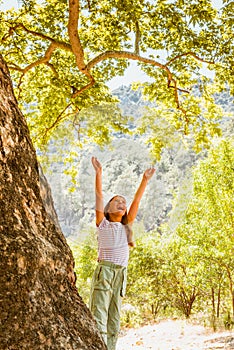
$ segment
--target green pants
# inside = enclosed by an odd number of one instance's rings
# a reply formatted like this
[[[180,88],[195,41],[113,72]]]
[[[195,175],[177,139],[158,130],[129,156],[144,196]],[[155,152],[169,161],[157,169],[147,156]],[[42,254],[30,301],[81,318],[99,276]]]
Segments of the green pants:
[[[120,314],[122,298],[125,294],[127,273],[127,268],[105,261],[101,261],[96,268],[93,277],[91,289],[90,305],[90,309],[96,321],[99,330],[107,346],[108,350],[115,350],[120,326]]]

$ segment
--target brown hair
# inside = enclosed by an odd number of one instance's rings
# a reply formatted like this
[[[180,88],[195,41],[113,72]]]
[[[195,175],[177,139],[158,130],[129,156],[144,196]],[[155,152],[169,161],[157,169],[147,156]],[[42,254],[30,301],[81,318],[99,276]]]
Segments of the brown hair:
[[[130,247],[134,247],[135,245],[133,239],[133,231],[129,223],[128,224],[127,209],[125,213],[122,217],[121,220],[121,222],[125,227],[128,243],[128,244]],[[119,195],[115,195],[109,200],[104,209],[104,215],[108,221],[109,219],[109,212],[108,212],[110,204],[113,199],[117,197],[121,197],[125,199],[123,196]]]

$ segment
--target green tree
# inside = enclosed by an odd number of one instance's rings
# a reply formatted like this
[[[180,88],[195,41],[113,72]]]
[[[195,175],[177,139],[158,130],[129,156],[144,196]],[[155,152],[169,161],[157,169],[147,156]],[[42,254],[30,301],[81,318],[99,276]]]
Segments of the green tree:
[[[197,272],[201,273],[201,288],[203,289],[205,298],[209,297],[213,315],[220,316],[220,308],[225,309],[231,309],[234,315],[233,284],[234,277],[233,240],[234,180],[234,173],[233,140],[221,140],[209,153],[208,157],[200,163],[198,168],[194,171],[194,185],[193,198],[188,207],[183,224],[178,227],[177,234],[185,240],[188,247],[194,247],[193,259],[197,261],[202,268]]]
[[[155,318],[159,314],[163,315],[176,312],[188,318],[190,318],[194,304],[200,293],[200,276],[197,271],[201,268],[194,262],[192,252],[181,238],[172,235],[169,239],[168,235],[162,236],[151,232],[138,239],[137,247],[132,251],[129,266],[129,283],[128,290],[129,302],[136,306],[140,307],[142,315],[150,314]]]
[[[191,193],[186,203],[185,213],[179,212],[182,217],[177,227],[171,227],[164,225],[161,229],[161,236],[157,236],[152,232],[138,239],[136,248],[132,251],[129,266],[129,285],[128,289],[130,300],[133,304],[140,306],[143,313],[148,309],[156,313],[163,312],[166,307],[177,310],[185,316],[189,318],[193,310],[198,311],[209,312],[212,325],[216,329],[216,320],[228,313],[233,314],[233,273],[234,269],[233,248],[233,221],[234,175],[233,140],[219,140],[218,144],[210,150],[207,158],[199,162],[199,166],[194,169],[193,192],[190,183]],[[184,197],[179,192],[180,200],[185,201]],[[181,203],[176,202],[177,206]]]
[[[155,319],[166,304],[165,299],[161,266],[162,266],[163,260],[160,253],[160,239],[159,235],[153,234],[140,234],[142,235],[138,238],[136,247],[131,252],[128,271],[127,301],[139,309],[141,313],[142,317],[147,316]]]
[[[144,85],[144,93],[152,100],[156,102],[158,107],[153,119],[162,113],[172,127],[167,130],[168,134],[173,133],[175,129],[185,134],[194,133],[195,148],[199,150],[204,143],[209,144],[209,137],[219,132],[218,122],[222,115],[222,111],[215,107],[213,92],[223,90],[228,83],[233,94],[233,83],[232,8],[230,1],[223,1],[223,6],[218,10],[213,7],[210,0],[188,2],[183,0],[176,0],[172,2],[159,1],[156,3],[147,1],[109,0],[95,1],[77,0],[68,2],[49,0],[38,2],[34,0],[22,1],[22,7],[17,11],[11,10],[1,14],[1,50],[9,66],[20,105],[26,113],[32,136],[37,144],[45,143],[51,136],[65,137],[66,133],[74,137],[74,129],[78,130],[79,141],[92,140],[101,144],[110,140],[111,131],[126,131],[126,119],[122,118],[117,107],[109,106],[114,100],[106,84],[112,78],[117,75],[123,75],[131,60],[137,61],[142,69],[152,81]],[[155,138],[155,127],[151,131],[147,128],[152,145],[157,158],[166,141]],[[209,80],[200,74],[202,65],[206,65],[208,69],[214,71],[214,85],[209,85]],[[194,95],[192,87],[199,85],[200,95]]]

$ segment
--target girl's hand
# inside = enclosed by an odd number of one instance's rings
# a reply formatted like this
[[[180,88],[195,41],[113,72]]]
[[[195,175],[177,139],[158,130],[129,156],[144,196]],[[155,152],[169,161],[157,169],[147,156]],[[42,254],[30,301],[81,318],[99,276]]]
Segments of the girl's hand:
[[[155,168],[148,168],[150,169],[146,169],[143,176],[145,178],[148,180],[152,177],[155,172]]]
[[[92,157],[91,162],[92,160],[92,164],[96,172],[96,173],[101,171],[102,170],[102,166],[100,162],[98,161],[96,157]]]

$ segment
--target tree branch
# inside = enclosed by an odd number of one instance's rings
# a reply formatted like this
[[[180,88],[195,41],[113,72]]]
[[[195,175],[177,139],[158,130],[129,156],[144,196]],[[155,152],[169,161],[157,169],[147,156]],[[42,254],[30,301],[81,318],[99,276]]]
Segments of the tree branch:
[[[102,61],[106,59],[113,58],[123,58],[127,59],[136,60],[140,62],[143,62],[160,68],[169,72],[171,72],[170,71],[167,66],[160,63],[154,60],[149,58],[143,57],[135,53],[127,51],[120,51],[113,50],[109,51],[105,51],[105,52],[100,54],[94,58],[87,64],[87,68],[88,70],[92,69],[95,65]]]
[[[41,134],[43,137],[44,142],[45,142],[48,132],[53,129],[56,125],[64,119],[66,119],[68,115],[63,115],[66,111],[72,104],[73,103],[69,103],[57,117],[53,123],[48,127],[47,126],[46,130],[41,133],[40,132],[37,136],[38,138]],[[73,114],[72,112],[71,114]]]
[[[83,49],[81,45],[77,30],[79,14],[79,0],[71,0],[69,6],[69,20],[68,27],[69,37],[71,44],[64,42],[56,40],[47,35],[34,31],[28,29],[21,23],[19,23],[13,27],[10,28],[8,35],[5,35],[2,40],[5,41],[16,32],[19,28],[32,35],[51,42],[51,43],[46,51],[44,56],[34,62],[33,62],[24,68],[15,65],[9,66],[9,68],[22,72],[19,82],[18,87],[19,91],[24,76],[29,70],[41,64],[46,64],[55,72],[53,65],[49,64],[52,54],[56,48],[59,48],[71,52],[75,55],[78,69],[87,76],[90,81],[90,83],[80,89],[76,91],[72,94],[72,99],[87,89],[94,85],[95,81],[93,77],[88,70],[84,61],[84,54]],[[56,74],[57,77],[57,71]]]
[[[189,93],[189,91],[181,89],[177,87],[177,83],[167,65],[162,64],[154,60],[149,58],[143,57],[135,53],[124,51],[116,51],[112,50],[114,51],[107,51],[97,56],[93,59],[87,64],[87,69],[90,70],[94,66],[100,62],[106,59],[113,58],[123,58],[128,59],[135,60],[146,63],[159,68],[165,71],[167,75],[168,84],[168,88],[174,88],[175,101],[178,109],[182,111],[183,114],[186,114],[184,109],[180,106],[178,91],[182,91],[188,93]],[[173,83],[173,85],[170,84]]]
[[[27,33],[45,40],[51,41],[50,42],[57,46],[57,48],[60,48],[64,50],[72,52],[72,49],[70,44],[62,41],[56,40],[47,35],[31,30],[30,30],[23,25],[22,23],[19,23],[14,26],[15,27],[10,27],[8,35],[5,35],[2,39],[3,42],[7,40],[10,36],[12,36],[14,32],[16,32],[17,29],[20,28],[27,32]]]
[[[80,89],[75,91],[72,95],[72,98],[75,98],[76,97],[84,91],[90,88],[95,84],[95,80],[93,78],[90,83],[84,86]]]
[[[199,56],[194,53],[190,51],[191,52],[183,53],[172,58],[171,60],[167,61],[166,65],[168,66],[169,65],[178,59],[185,56],[193,56],[195,59],[204,63],[212,64],[216,64],[215,63],[214,61],[208,61],[199,57]]]
[[[175,79],[173,78],[170,80],[168,80],[168,88],[174,88],[174,96],[177,107],[177,109],[181,111],[185,118],[186,123],[187,125],[189,121],[186,113],[186,110],[182,107],[181,106],[179,99],[178,91],[182,89],[177,88],[177,83]],[[172,81],[174,85],[171,85],[171,83]],[[186,89],[185,91],[187,92]]]
[[[44,63],[51,69],[54,74],[54,76],[58,79],[59,79],[59,75],[54,66],[54,65],[48,62]]]
[[[79,10],[80,12],[79,6],[80,8],[79,0],[69,0],[69,10],[68,31],[69,37],[72,49],[73,52],[76,58],[76,63],[79,70],[87,76],[90,81],[90,83],[85,86],[81,89],[76,91],[72,96],[74,98],[85,90],[93,86],[95,82],[94,78],[93,77],[90,73],[90,71],[87,67],[84,60],[84,53],[83,48],[80,41],[78,30]]]
[[[45,53],[45,55],[36,61],[30,64],[23,69],[23,73],[25,74],[28,71],[34,67],[39,65],[43,63],[44,64],[49,62],[51,58],[53,52],[57,47],[56,43],[52,42],[48,47]]]
[[[71,52],[75,55],[76,64],[80,72],[84,74],[88,78],[89,82],[84,86],[78,90],[73,91],[72,98],[74,98],[86,90],[90,88],[95,84],[95,80],[91,72],[92,68],[104,60],[112,58],[117,59],[124,59],[135,60],[152,66],[157,67],[165,72],[167,76],[168,88],[173,88],[174,90],[175,101],[178,109],[181,110],[184,115],[186,115],[185,110],[181,107],[179,99],[179,92],[184,92],[189,93],[189,91],[179,88],[175,79],[169,67],[174,62],[182,57],[191,56],[197,60],[206,63],[213,64],[216,62],[204,60],[191,51],[176,56],[170,60],[165,64],[160,63],[152,59],[140,56],[139,52],[140,34],[139,22],[135,22],[136,33],[135,42],[135,52],[110,50],[102,53],[93,58],[86,65],[84,57],[84,51],[80,40],[78,28],[80,9],[80,5],[79,0],[69,0],[68,32],[70,43],[55,40],[49,36],[38,32],[27,29],[24,25],[20,23],[9,29],[9,34],[4,36],[3,41],[7,40],[19,27],[28,33],[38,37],[44,40],[50,41],[50,44],[45,53],[44,56],[35,61],[24,68],[14,65],[9,68],[23,72],[18,85],[19,89],[24,75],[31,69],[41,64],[47,64],[56,74],[54,67],[49,62],[54,51],[57,48]]]
[[[79,0],[69,0],[69,10],[68,29],[68,33],[72,49],[72,51],[74,54],[76,58],[77,67],[78,67],[80,71],[86,71],[86,66],[84,62],[84,54],[82,46],[80,40],[78,32],[79,9]]]
[[[140,53],[140,47],[139,49],[140,45],[141,35],[139,24],[137,20],[135,23],[136,32],[135,35],[136,35],[135,38],[135,53],[139,55]]]
[[[18,86],[17,86],[20,92],[21,90],[21,86],[24,75],[31,69],[41,64],[46,64],[48,65],[50,59],[53,52],[56,48],[57,47],[55,43],[51,43],[46,51],[44,56],[36,61],[30,64],[24,68],[22,69],[14,68],[17,70],[18,70],[22,72],[22,74],[19,80]],[[20,97],[20,93],[19,91],[19,95],[18,97]],[[52,64],[50,67],[51,68]]]

